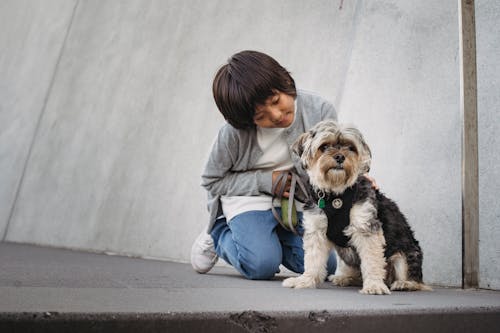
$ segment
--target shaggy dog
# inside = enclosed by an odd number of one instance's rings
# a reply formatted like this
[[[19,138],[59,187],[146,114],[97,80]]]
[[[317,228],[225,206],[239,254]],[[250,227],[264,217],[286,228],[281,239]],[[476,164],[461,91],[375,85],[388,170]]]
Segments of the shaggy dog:
[[[335,249],[338,260],[337,274],[327,277],[333,284],[339,286],[362,285],[361,294],[390,294],[390,290],[431,290],[422,281],[422,251],[406,219],[396,204],[377,190],[373,189],[370,181],[363,176],[369,169],[371,158],[370,150],[359,130],[353,127],[340,125],[332,121],[325,121],[319,123],[309,131],[301,135],[293,147],[294,152],[298,154],[309,177],[311,199],[305,205],[303,216],[304,234],[303,238],[305,254],[304,261],[305,271],[301,276],[289,278],[283,281],[283,286],[294,288],[313,288],[326,279],[326,263],[331,250]]]

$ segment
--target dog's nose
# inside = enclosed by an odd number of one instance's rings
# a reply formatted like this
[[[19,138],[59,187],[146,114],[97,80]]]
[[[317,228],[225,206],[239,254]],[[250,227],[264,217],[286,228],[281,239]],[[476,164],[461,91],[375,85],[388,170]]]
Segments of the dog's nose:
[[[341,154],[335,154],[333,157],[338,164],[342,164],[345,160],[345,156]]]

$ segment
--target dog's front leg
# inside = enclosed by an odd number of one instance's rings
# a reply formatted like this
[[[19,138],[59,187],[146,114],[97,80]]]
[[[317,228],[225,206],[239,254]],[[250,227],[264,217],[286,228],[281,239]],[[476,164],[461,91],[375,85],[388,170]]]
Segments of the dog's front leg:
[[[328,240],[326,236],[328,221],[326,216],[321,209],[317,208],[304,211],[304,234],[303,238],[304,256],[304,266],[305,270],[303,274],[297,277],[289,278],[283,281],[283,286],[293,288],[314,288],[326,279],[327,271],[326,266],[332,245]]]
[[[359,291],[364,294],[391,294],[384,281],[386,274],[386,263],[384,255],[385,245],[385,240],[382,229],[381,223],[377,220],[375,207],[367,201],[353,206],[350,213],[351,222],[348,228],[344,231],[351,239],[350,243],[356,250],[360,258],[360,265],[363,282],[363,288]]]

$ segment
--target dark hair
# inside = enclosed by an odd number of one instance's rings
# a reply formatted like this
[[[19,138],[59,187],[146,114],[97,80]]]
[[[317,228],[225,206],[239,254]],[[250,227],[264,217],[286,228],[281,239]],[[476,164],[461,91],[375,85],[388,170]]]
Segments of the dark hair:
[[[278,91],[282,92],[291,96],[296,97],[296,90],[294,81],[289,72],[283,67],[273,58],[263,53],[255,51],[243,51],[233,55],[226,64],[221,67],[216,74],[213,83],[213,94],[217,107],[229,124],[236,128],[240,129],[253,128],[255,125],[253,120],[256,106],[264,103],[266,99],[272,96]]]

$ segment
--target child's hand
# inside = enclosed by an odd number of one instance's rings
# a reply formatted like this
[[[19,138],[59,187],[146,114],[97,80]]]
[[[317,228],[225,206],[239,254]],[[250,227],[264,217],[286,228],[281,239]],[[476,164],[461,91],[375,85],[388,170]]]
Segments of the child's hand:
[[[379,190],[379,188],[374,178],[368,175],[368,173],[365,173],[363,176],[369,180],[372,184],[372,188],[375,190]]]
[[[283,196],[284,198],[288,198],[291,184],[291,175],[288,175],[286,181],[286,183],[282,197]],[[281,172],[279,171],[274,171],[272,175],[272,181],[274,185],[276,182]],[[275,188],[275,193],[273,193],[274,195],[279,196],[280,193],[279,192],[282,186],[282,185],[280,182]]]

